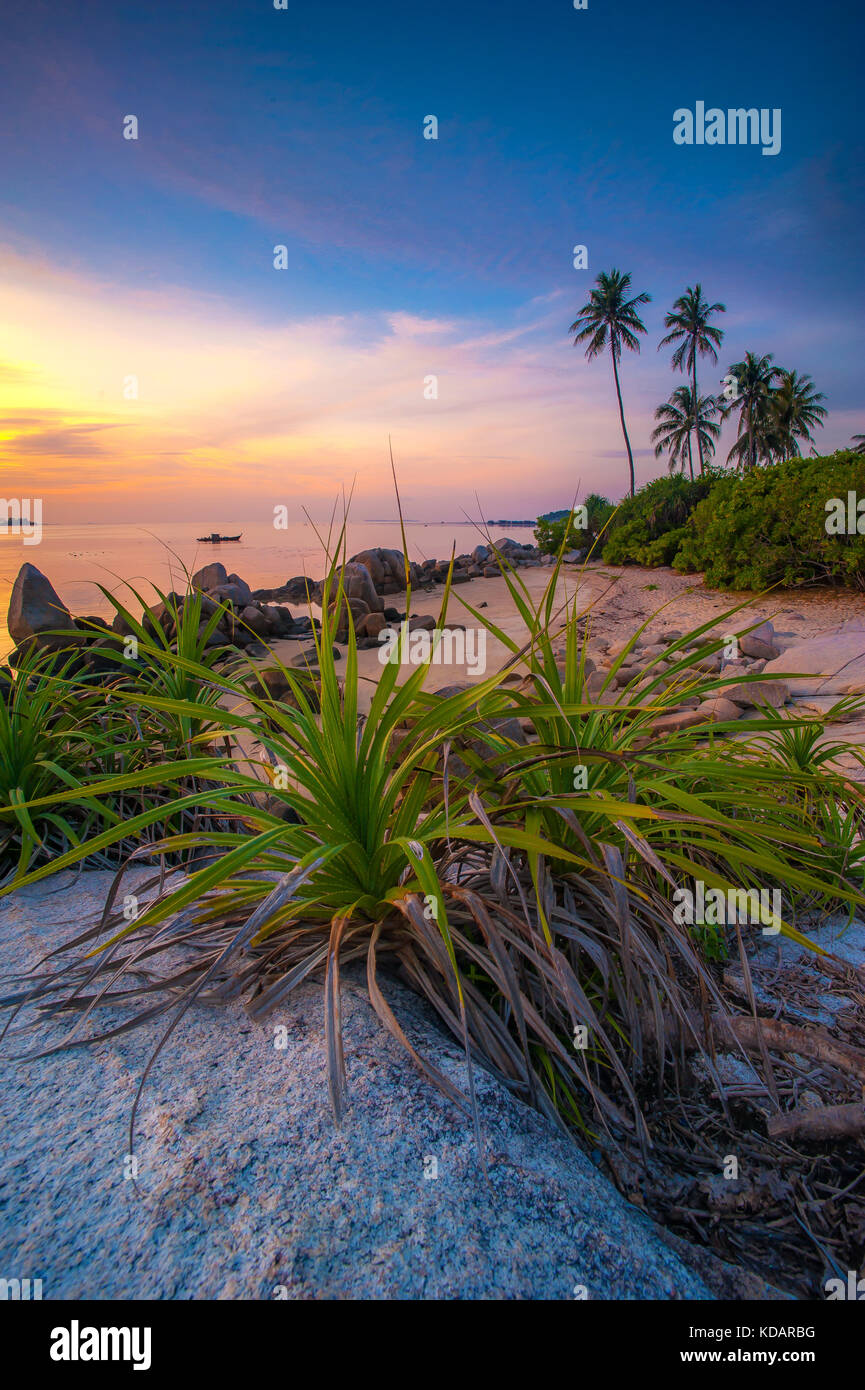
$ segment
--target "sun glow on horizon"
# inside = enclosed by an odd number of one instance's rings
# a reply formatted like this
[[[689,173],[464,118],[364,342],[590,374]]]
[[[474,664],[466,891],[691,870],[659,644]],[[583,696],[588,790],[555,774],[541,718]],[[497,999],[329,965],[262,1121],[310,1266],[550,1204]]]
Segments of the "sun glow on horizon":
[[[131,292],[7,251],[0,258],[7,286],[0,338],[0,462],[6,493],[51,494],[68,517],[107,516],[134,493],[148,499],[157,490],[166,511],[199,506],[202,486],[217,486],[230,511],[247,499],[328,498],[356,478],[368,506],[379,509],[391,495],[386,436],[392,434],[403,486],[421,516],[456,512],[476,491],[516,514],[574,492],[574,470],[596,440],[601,451],[616,447],[615,422],[588,373],[580,381],[559,337],[562,308],[534,302],[509,331],[482,323],[424,319],[398,310],[367,315],[323,316],[282,324],[263,323],[229,303],[169,287]],[[543,457],[543,495],[537,492],[540,447]],[[425,396],[431,376],[436,379],[437,398]],[[573,445],[575,421],[580,420],[580,450]],[[603,482],[598,465],[586,489]]]

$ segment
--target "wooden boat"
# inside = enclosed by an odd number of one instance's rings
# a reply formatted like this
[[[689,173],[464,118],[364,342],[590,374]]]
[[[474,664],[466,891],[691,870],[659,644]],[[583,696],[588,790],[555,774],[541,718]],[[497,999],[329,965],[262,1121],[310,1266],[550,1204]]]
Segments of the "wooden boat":
[[[241,539],[242,533],[232,536],[224,536],[214,532],[207,536],[197,538],[197,542],[204,543],[239,542]]]

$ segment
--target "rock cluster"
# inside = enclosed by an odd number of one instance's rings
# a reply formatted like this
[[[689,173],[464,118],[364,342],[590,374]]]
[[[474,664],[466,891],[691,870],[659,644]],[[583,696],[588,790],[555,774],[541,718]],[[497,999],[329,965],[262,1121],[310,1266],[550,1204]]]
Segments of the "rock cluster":
[[[786,682],[781,679],[746,681],[742,677],[765,673],[774,668],[790,671],[792,651],[781,657],[772,622],[764,622],[750,633],[738,638],[738,658],[726,658],[723,651],[710,652],[707,647],[723,638],[721,634],[705,634],[699,642],[668,655],[668,646],[682,637],[681,632],[671,629],[654,639],[641,635],[636,638],[608,689],[602,690],[614,663],[628,647],[627,642],[599,643],[595,651],[598,668],[590,657],[586,663],[588,698],[605,703],[617,703],[620,691],[631,685],[638,693],[654,685],[654,694],[682,677],[665,676],[665,667],[687,658],[689,674],[722,677],[726,682],[710,695],[686,697],[657,717],[652,726],[655,733],[675,732],[709,722],[728,722],[754,713],[758,707],[780,708],[789,700],[791,692]]]
[[[25,563],[17,575],[10,603],[7,627],[17,646],[8,659],[14,667],[34,645],[41,650],[67,653],[72,649],[78,666],[107,673],[116,672],[116,637],[129,637],[135,632],[121,612],[116,614],[111,625],[99,616],[73,617],[46,577],[33,564]],[[199,596],[202,632],[216,611],[222,614],[207,640],[209,646],[248,649],[253,656],[263,640],[310,638],[314,622],[307,616],[294,617],[287,607],[259,602],[241,576],[229,574],[220,562],[209,564],[192,576],[192,586]],[[177,619],[190,599],[188,594],[173,593],[143,611],[140,623],[151,636],[160,627],[170,643],[176,636]]]
[[[404,620],[405,614],[385,604],[386,598],[407,592],[407,576],[413,589],[431,589],[446,582],[450,561],[429,558],[421,563],[407,562],[403,552],[385,548],[372,548],[356,553],[345,566],[343,580],[344,595],[337,616],[336,641],[347,641],[349,621],[353,623],[358,646],[379,646],[379,633],[387,626]],[[501,554],[512,568],[538,566],[552,557],[541,557],[536,546],[502,538],[491,546],[479,545],[471,552],[455,557],[451,582],[456,585],[466,583],[475,578],[498,578],[503,573],[495,553]],[[323,581],[313,581],[297,575],[276,588],[255,590],[253,598],[258,601],[301,601],[321,605],[323,598]],[[411,627],[431,626],[429,619],[409,619]]]
[[[322,605],[324,582],[297,575],[276,588],[252,590],[246,581],[217,561],[205,565],[192,576],[191,585],[200,595],[202,629],[219,608],[223,613],[207,641],[210,646],[246,649],[252,656],[274,639],[308,639],[317,620],[305,615],[294,616],[285,602]],[[8,661],[15,667],[34,643],[41,649],[65,652],[74,647],[78,665],[94,671],[116,672],[116,646],[106,642],[106,631],[125,637],[134,633],[122,614],[117,614],[110,626],[100,616],[73,617],[45,575],[26,562],[17,575],[10,602],[8,627],[16,646]],[[377,647],[384,627],[405,621],[406,613],[385,603],[387,598],[406,593],[408,580],[413,588],[429,590],[447,580],[449,561],[408,562],[401,551],[378,547],[358,552],[343,568],[343,593],[336,616],[335,641],[346,643],[351,622],[359,647]],[[542,559],[537,547],[502,537],[493,547],[482,545],[454,559],[452,584],[463,584],[474,578],[499,577],[502,572],[496,551],[514,568],[541,565]],[[159,626],[170,643],[176,636],[176,619],[188,601],[188,595],[173,592],[143,612],[142,624],[151,635]],[[433,618],[414,615],[409,620],[410,629],[435,627]]]

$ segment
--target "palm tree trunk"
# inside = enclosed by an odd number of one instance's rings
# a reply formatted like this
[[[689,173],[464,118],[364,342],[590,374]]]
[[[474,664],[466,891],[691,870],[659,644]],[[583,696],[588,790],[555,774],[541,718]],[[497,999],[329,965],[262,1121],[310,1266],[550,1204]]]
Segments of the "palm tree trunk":
[[[702,443],[698,420],[698,404],[696,370],[696,357],[693,358],[692,365],[692,381],[694,424],[698,447],[700,474],[703,475],[704,471],[704,463]]]
[[[611,333],[611,352],[613,363],[614,375],[622,428],[628,456],[630,475],[630,494],[633,498],[635,492],[635,474],[633,457],[626,426],[617,367],[614,338]]]
[[[692,459],[691,438],[691,432],[689,428],[687,439],[688,447],[688,458],[690,477],[692,482],[694,479],[694,475]]]

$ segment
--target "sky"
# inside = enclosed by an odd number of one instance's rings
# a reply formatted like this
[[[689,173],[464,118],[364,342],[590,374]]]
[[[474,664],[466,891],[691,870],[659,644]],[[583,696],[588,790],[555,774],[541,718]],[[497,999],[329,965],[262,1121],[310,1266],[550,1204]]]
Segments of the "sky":
[[[458,518],[466,509],[496,518],[533,517],[595,490],[617,500],[629,482],[609,356],[588,364],[567,333],[600,270],[622,269],[650,296],[640,355],[625,354],[620,375],[639,484],[667,469],[650,444],[654,410],[682,380],[659,345],[665,312],[688,284],[727,304],[720,361],[700,363],[700,390],[717,391],[726,369],[749,349],[813,377],[830,413],[816,443],[827,453],[865,431],[861,33],[855,7],[843,2],[705,6],[630,0],[531,0],[440,0],[434,5],[271,0],[154,0],[134,6],[91,0],[4,0],[0,82],[0,461],[4,496],[42,497],[44,522],[264,517],[276,504],[321,511],[353,484],[357,519],[394,514],[387,438],[391,437],[406,513],[421,519]],[[705,106],[781,108],[782,150],[766,157],[758,146],[675,145],[673,111]],[[586,245],[588,269],[574,269],[574,245]],[[718,454],[724,460],[736,433],[728,423]],[[427,116],[438,118],[438,139],[423,138]],[[127,116],[137,117],[138,139],[123,138]],[[274,247],[285,246],[285,269],[274,268]]]

